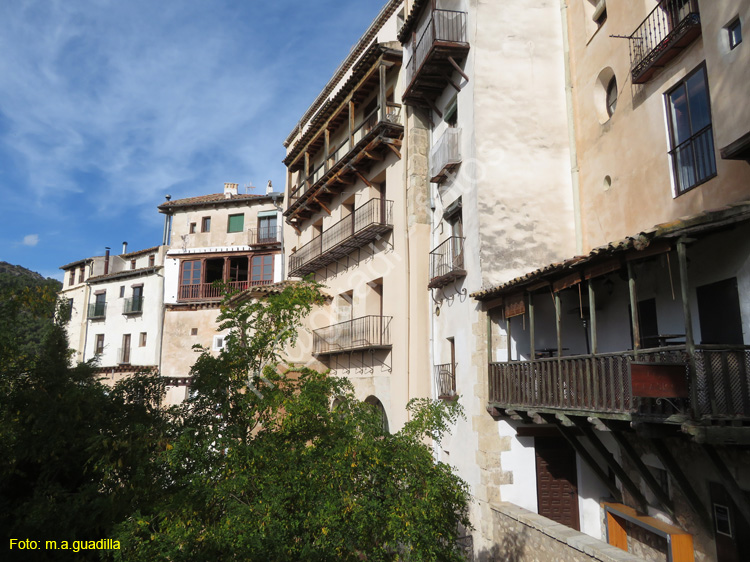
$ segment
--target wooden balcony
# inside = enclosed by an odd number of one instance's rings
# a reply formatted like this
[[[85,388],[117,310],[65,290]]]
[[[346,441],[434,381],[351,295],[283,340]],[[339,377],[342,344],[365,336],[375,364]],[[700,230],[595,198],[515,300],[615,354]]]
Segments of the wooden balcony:
[[[298,173],[298,181],[290,188],[287,209],[284,213],[288,221],[296,218],[304,219],[310,216],[316,209],[330,201],[332,197],[342,189],[358,180],[369,183],[363,174],[373,164],[384,159],[386,155],[392,152],[401,157],[400,150],[404,127],[402,123],[401,105],[388,103],[384,109],[377,107],[356,124],[352,119],[348,136],[336,145],[329,147],[329,155],[307,174],[303,170]]]
[[[353,351],[364,350],[389,349],[391,345],[390,328],[392,317],[380,316],[365,316],[313,331],[313,353],[317,355],[328,355]]]
[[[489,401],[491,406],[501,409],[594,416],[628,420],[637,417],[666,422],[682,422],[691,414],[698,419],[750,419],[750,388],[748,378],[750,367],[750,346],[713,346],[697,346],[693,356],[696,386],[690,385],[691,358],[685,346],[671,346],[638,351],[546,358],[529,361],[489,363]]]
[[[270,284],[273,280],[264,280],[224,281],[223,284],[205,283],[189,284],[179,285],[178,300],[183,301],[220,300],[224,297],[226,288],[237,291],[245,290],[250,287]]]
[[[434,373],[438,394],[438,398],[445,400],[451,400],[456,398],[455,364],[451,363],[438,365],[434,365]]]
[[[665,66],[676,57],[701,34],[701,23],[698,0],[661,0],[657,6],[646,18],[630,37],[630,52],[632,80],[634,84],[642,84],[648,82],[657,71]]]
[[[259,246],[277,246],[281,244],[281,227],[263,227],[259,228],[249,229],[248,233],[249,237],[249,245],[254,247]]]
[[[449,284],[458,278],[465,277],[467,272],[464,268],[463,238],[457,237],[450,237],[442,243],[430,253],[430,281],[427,288],[439,288]]]
[[[393,201],[373,198],[356,209],[352,213],[329,228],[289,256],[289,276],[294,277],[300,277],[317,270],[349,254],[358,248],[375,241],[385,233],[392,229],[392,215]]]
[[[467,38],[467,12],[435,9],[431,12],[422,32],[419,36],[414,35],[412,39],[412,55],[405,68],[406,72],[405,81],[407,85],[402,98],[405,104],[418,106],[433,105],[434,101],[451,82],[451,76],[455,70],[464,75],[457,62],[467,55],[470,48]]]

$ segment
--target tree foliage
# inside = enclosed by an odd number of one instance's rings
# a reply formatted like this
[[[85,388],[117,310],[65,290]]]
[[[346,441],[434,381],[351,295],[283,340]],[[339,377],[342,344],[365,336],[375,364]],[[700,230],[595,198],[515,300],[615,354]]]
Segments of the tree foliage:
[[[467,487],[444,463],[435,463],[427,437],[438,437],[459,414],[458,406],[424,401],[411,403],[412,419],[399,433],[387,434],[377,409],[356,400],[349,381],[300,367],[275,365],[281,348],[295,341],[298,322],[321,297],[317,284],[300,284],[263,300],[224,308],[221,323],[233,331],[226,351],[215,357],[204,351],[193,369],[193,396],[181,407],[171,441],[160,459],[172,479],[171,491],[150,509],[139,512],[121,526],[118,535],[124,547],[117,555],[123,560],[371,560],[461,560],[455,544],[458,524],[466,525]]]

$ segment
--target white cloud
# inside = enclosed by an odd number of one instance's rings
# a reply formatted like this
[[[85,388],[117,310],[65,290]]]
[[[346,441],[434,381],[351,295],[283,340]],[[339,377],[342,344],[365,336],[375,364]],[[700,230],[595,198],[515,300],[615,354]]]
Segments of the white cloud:
[[[37,245],[39,241],[39,235],[37,234],[30,234],[23,237],[23,245],[32,247]]]

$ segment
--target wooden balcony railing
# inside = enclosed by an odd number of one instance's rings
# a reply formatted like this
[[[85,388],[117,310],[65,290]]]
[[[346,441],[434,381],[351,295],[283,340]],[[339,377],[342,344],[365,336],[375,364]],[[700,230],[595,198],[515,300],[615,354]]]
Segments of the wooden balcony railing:
[[[232,290],[244,290],[249,287],[269,284],[273,282],[271,279],[262,279],[260,280],[228,281],[224,281],[223,285],[214,285],[214,283],[203,283],[184,285],[180,285],[178,300],[184,301],[197,300],[219,300],[224,297],[225,286]]]
[[[88,319],[104,319],[106,316],[106,302],[103,303],[99,302],[89,304],[88,311]]]
[[[281,241],[281,227],[262,227],[260,228],[249,229],[249,245],[253,246],[264,245],[270,245],[279,244]]]
[[[329,172],[351,160],[358,153],[358,147],[364,139],[368,139],[383,127],[390,125],[402,126],[401,117],[401,104],[388,103],[386,107],[385,118],[381,118],[380,106],[377,107],[356,124],[349,134],[337,145],[330,148],[330,153],[325,161],[321,162],[308,174],[299,176],[296,184],[290,189],[289,198],[289,206],[293,205],[300,197],[309,191],[317,189]]]
[[[416,37],[412,55],[405,67],[405,81],[407,85],[403,97],[405,103],[411,103],[430,90],[434,93],[426,95],[432,98],[448,84],[448,79],[444,76],[452,74],[452,67],[455,61],[451,61],[451,56],[463,56],[469,49],[467,37],[467,12],[437,9],[431,13],[420,36]],[[438,77],[437,88],[434,82],[434,77]],[[420,82],[420,78],[428,78],[428,81]]]
[[[125,299],[123,307],[123,314],[128,315],[139,314],[143,312],[143,307],[144,297],[133,297]]]
[[[640,84],[647,82],[655,72],[681,53],[685,47],[701,34],[701,24],[698,0],[661,0],[656,7],[646,18],[630,37],[631,74],[633,83]]]
[[[359,350],[391,348],[390,324],[393,317],[381,316],[365,316],[313,331],[313,353],[321,355]]]
[[[289,276],[300,277],[327,265],[361,247],[366,244],[377,240],[379,236],[392,228],[392,215],[393,201],[373,198],[356,209],[349,215],[332,226],[290,255],[289,260]]]
[[[438,397],[442,399],[450,398],[454,397],[456,393],[455,364],[449,363],[450,364],[435,365],[434,368],[435,379],[437,385]]]
[[[430,281],[428,285],[429,288],[437,288],[442,287],[459,278],[466,276],[466,271],[464,268],[464,256],[463,247],[464,239],[459,237],[450,237],[442,243],[430,253]]]
[[[461,128],[447,128],[443,134],[433,147],[430,154],[430,170],[431,182],[438,182],[442,181],[447,177],[448,173],[457,167],[462,161],[460,148],[461,138]]]
[[[629,417],[635,414],[663,418],[690,411],[696,418],[750,418],[750,346],[697,346],[694,356],[696,388],[689,391],[689,356],[684,346],[673,346],[639,351],[637,357],[634,351],[494,363],[489,364],[489,400],[491,404],[506,409],[527,409],[592,414],[608,414],[617,417]],[[650,380],[634,377],[634,366],[652,365]]]

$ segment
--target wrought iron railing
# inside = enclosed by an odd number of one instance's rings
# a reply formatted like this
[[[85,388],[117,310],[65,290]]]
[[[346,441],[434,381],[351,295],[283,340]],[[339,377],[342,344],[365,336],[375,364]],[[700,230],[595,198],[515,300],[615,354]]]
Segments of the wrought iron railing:
[[[434,366],[434,371],[438,394],[438,397],[443,398],[447,398],[455,396],[456,392],[455,368],[455,364],[451,363]]]
[[[426,24],[424,30],[417,39],[416,46],[412,55],[406,66],[406,84],[410,84],[430,52],[434,44],[439,41],[455,43],[467,43],[466,20],[467,16],[466,12],[436,9],[432,13],[429,20]]]
[[[90,303],[88,309],[88,318],[93,319],[102,319],[106,317],[106,302],[99,302],[95,303]]]
[[[710,124],[669,152],[672,157],[678,193],[681,193],[699,184],[716,175],[716,165],[712,128]]]
[[[264,227],[249,229],[249,245],[259,245],[276,244],[281,242],[281,227]]]
[[[660,399],[633,396],[631,369],[632,363],[659,363],[684,365],[684,376],[689,386],[689,357],[684,345],[640,350],[636,356],[634,351],[520,361],[489,363],[489,394],[491,403],[514,408],[529,408],[615,414],[640,414],[664,417],[691,410],[696,417],[750,418],[750,348],[743,346],[697,346],[694,356],[696,388],[689,393],[697,397],[697,405],[690,398]]]
[[[697,33],[700,28],[700,16],[698,0],[661,0],[656,7],[645,19],[630,37],[631,70],[634,82],[638,83],[640,77],[670,49],[691,30]]]
[[[378,225],[383,226],[392,226],[392,215],[393,201],[373,198],[357,208],[349,215],[327,229],[289,256],[289,267],[290,275],[298,276],[300,270],[324,254],[344,246],[344,250],[350,250],[360,242],[364,245],[366,236],[358,240],[358,235],[370,227]]]
[[[321,181],[329,170],[340,162],[355,148],[357,144],[382,123],[401,125],[401,105],[389,102],[386,107],[385,120],[380,120],[380,105],[374,109],[360,120],[348,136],[338,144],[330,149],[330,154],[308,175],[299,177],[296,184],[290,191],[290,205],[306,192],[316,187],[317,183]]]
[[[441,180],[447,170],[461,163],[461,153],[460,149],[461,137],[461,128],[447,128],[443,134],[433,147],[430,154],[430,177],[433,182]]]
[[[273,279],[259,279],[255,280],[231,281],[225,281],[221,284],[207,283],[187,284],[179,286],[179,300],[201,300],[220,299],[224,297],[226,289],[233,290],[244,290],[252,286],[266,285],[272,283]]]
[[[464,264],[464,256],[463,247],[464,239],[459,237],[450,237],[430,252],[430,285],[437,283],[440,279],[452,276],[456,277],[465,275]]]
[[[123,314],[139,314],[143,312],[143,308],[144,296],[136,297],[126,298],[124,301],[123,310]]]
[[[313,353],[318,354],[326,354],[363,349],[385,348],[391,346],[390,325],[392,317],[382,316],[365,316],[313,331]]]

